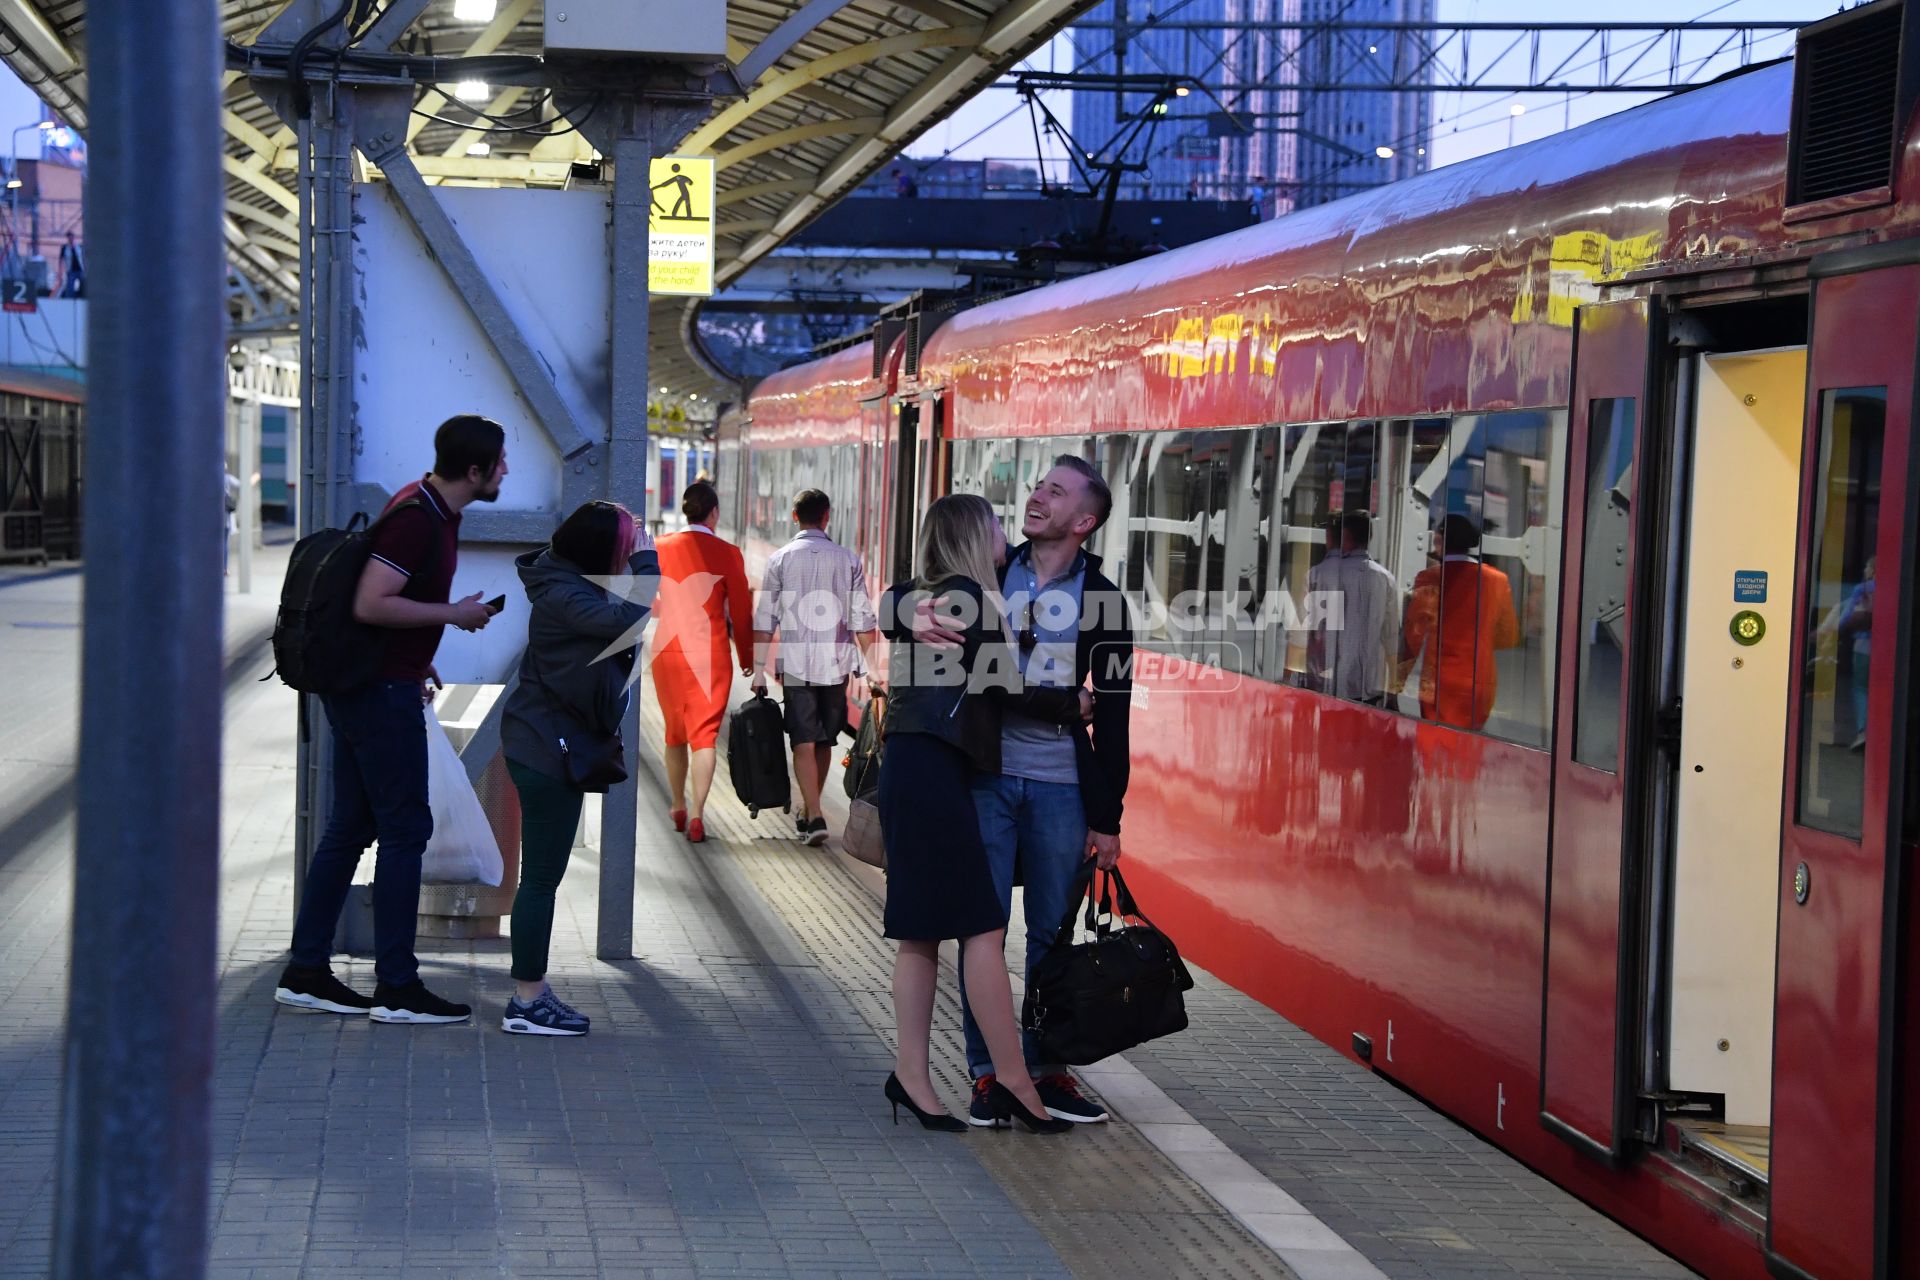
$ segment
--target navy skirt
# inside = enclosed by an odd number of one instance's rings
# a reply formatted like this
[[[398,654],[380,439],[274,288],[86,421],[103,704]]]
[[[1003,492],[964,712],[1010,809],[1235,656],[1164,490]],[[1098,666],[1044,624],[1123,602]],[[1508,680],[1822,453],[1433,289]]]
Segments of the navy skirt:
[[[937,737],[921,733],[897,733],[887,737],[877,799],[887,859],[887,894],[884,912],[884,936],[898,940],[935,941],[968,937],[1006,927],[1006,915],[996,892],[970,789],[974,769],[965,753]]]

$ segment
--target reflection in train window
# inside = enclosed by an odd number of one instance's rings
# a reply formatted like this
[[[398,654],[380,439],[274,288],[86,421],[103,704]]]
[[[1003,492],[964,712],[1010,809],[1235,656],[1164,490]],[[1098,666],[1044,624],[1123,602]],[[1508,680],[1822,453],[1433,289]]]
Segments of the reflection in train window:
[[[1584,528],[1579,586],[1577,691],[1575,696],[1573,757],[1578,763],[1617,772],[1626,638],[1629,539],[1632,513],[1632,471],[1637,404],[1633,398],[1595,399],[1590,406],[1584,494]]]
[[[1818,464],[1808,561],[1810,572],[1800,731],[1798,823],[1856,840],[1861,838],[1869,707],[1868,688],[1876,586],[1875,548],[1880,509],[1882,454],[1887,402],[1886,387],[1833,389],[1822,392]]]
[[[1408,714],[1544,748],[1551,719],[1553,657],[1548,642],[1549,578],[1558,572],[1560,477],[1563,467],[1565,411],[1530,410],[1452,418],[1441,442],[1417,422],[1406,485],[1412,506],[1424,505],[1429,538],[1420,562],[1395,565],[1399,579],[1409,585],[1401,633],[1403,667],[1407,674],[1400,705]]]

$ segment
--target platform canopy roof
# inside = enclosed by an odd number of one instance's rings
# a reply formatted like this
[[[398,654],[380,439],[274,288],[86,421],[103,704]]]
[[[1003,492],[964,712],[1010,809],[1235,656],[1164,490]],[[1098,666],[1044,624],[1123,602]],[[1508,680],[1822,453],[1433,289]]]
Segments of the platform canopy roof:
[[[721,99],[679,149],[718,157],[717,282],[726,285],[964,101],[1047,40],[1093,0],[730,0],[727,47],[744,95]],[[420,86],[408,147],[428,182],[561,187],[578,163],[595,159],[590,143],[556,116],[544,89],[499,85],[485,102],[461,102],[450,85]],[[270,307],[297,308],[299,244],[293,134],[239,72],[229,72],[223,92],[228,260]],[[72,127],[87,132],[86,0],[0,0],[0,57]],[[368,22],[383,26],[394,50],[453,56],[542,52],[543,15],[540,0],[499,0],[456,6],[455,0],[388,0]],[[685,299],[660,299],[653,306],[650,380],[677,392],[725,393],[720,376],[696,347],[692,311]],[[288,0],[221,0],[223,34],[240,45],[251,43]],[[492,7],[488,20],[462,17]]]

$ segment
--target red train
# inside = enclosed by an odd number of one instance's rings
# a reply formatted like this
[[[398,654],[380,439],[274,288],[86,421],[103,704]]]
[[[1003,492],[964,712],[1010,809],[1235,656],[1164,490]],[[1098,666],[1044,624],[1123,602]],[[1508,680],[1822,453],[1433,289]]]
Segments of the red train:
[[[1805,30],[1796,56],[1568,133],[1130,265],[963,311],[930,331],[895,332],[766,379],[720,440],[719,478],[758,553],[785,537],[792,493],[816,483],[840,500],[839,536],[866,555],[875,584],[906,574],[917,512],[951,488],[986,493],[1016,530],[1026,488],[1058,452],[1080,451],[1103,468],[1117,499],[1100,551],[1145,612],[1125,845],[1138,885],[1195,960],[1461,1121],[1706,1274],[1842,1279],[1920,1274],[1920,1031],[1913,865],[1920,826],[1920,685],[1911,684],[1919,469],[1911,454],[1920,338],[1920,14],[1904,0],[1881,0]],[[1449,515],[1480,530],[1479,562],[1508,585],[1511,618],[1454,617],[1502,633],[1467,649],[1468,708],[1421,700],[1422,662],[1373,702],[1343,701],[1307,678],[1308,572],[1326,554],[1330,516],[1371,511],[1373,555],[1410,599]]]

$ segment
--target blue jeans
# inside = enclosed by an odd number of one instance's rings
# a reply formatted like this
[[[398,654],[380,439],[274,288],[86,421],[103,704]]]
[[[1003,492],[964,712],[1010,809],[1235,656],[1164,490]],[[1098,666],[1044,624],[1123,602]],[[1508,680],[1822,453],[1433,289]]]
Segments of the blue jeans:
[[[981,776],[972,783],[972,795],[1002,912],[1010,916],[1013,873],[1017,854],[1023,873],[1024,908],[1027,930],[1026,969],[1048,950],[1066,907],[1068,895],[1087,849],[1087,828],[1078,785],[1042,782],[1009,775]],[[966,1000],[962,975],[963,1025],[969,1072],[974,1079],[993,1072],[992,1059]],[[1039,1061],[1035,1042],[1023,1032],[1023,1049],[1030,1074],[1039,1077],[1065,1068]],[[1021,1003],[1015,995],[1016,1017]]]
[[[377,979],[395,987],[415,982],[418,974],[414,948],[423,852],[434,828],[428,793],[427,743],[421,685],[414,681],[390,681],[320,698],[332,729],[333,797],[325,831],[311,860],[293,933],[291,960],[303,966],[327,965],[338,920],[361,856],[377,840],[379,845],[373,893]]]

